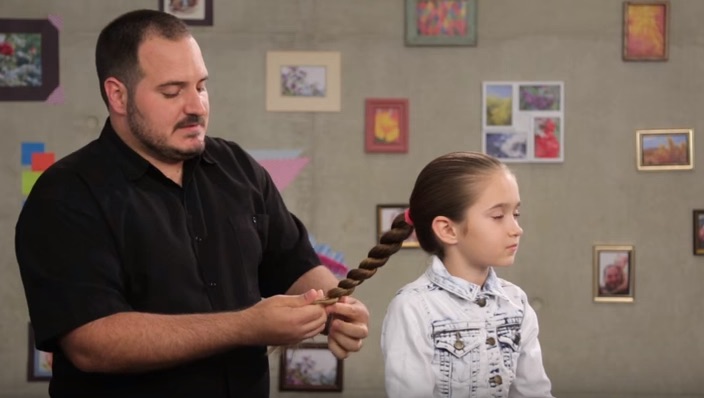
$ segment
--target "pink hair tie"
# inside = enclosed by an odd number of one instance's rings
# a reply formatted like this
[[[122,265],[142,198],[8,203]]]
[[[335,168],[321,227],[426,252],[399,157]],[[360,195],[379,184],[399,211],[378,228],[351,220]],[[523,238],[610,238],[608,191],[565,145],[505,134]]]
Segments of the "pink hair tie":
[[[414,225],[412,220],[410,216],[410,208],[407,208],[404,212],[404,217],[405,221],[408,225],[412,226]]]

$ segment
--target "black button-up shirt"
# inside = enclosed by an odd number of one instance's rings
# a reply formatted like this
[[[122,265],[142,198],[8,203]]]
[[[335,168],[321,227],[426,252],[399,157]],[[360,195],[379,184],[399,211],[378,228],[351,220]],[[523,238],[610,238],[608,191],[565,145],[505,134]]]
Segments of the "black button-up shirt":
[[[173,368],[141,374],[106,374],[84,373],[71,364],[58,346],[58,337],[93,320],[120,312],[133,311],[166,314],[202,313],[239,310],[252,306],[263,297],[284,293],[299,277],[319,263],[302,223],[287,210],[268,173],[236,144],[221,139],[206,137],[206,149],[202,155],[184,162],[182,187],[171,181],[120,140],[108,121],[98,139],[57,162],[42,174],[25,203],[16,228],[16,252],[38,348],[54,352],[53,375],[49,392],[56,397],[267,397],[269,387],[268,364],[265,347],[242,348]]]

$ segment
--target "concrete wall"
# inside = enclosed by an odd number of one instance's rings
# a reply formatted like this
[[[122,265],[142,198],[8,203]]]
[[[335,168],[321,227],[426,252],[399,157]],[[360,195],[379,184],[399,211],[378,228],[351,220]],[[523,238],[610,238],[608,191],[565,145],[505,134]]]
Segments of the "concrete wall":
[[[701,26],[702,0],[680,0],[671,2],[670,61],[651,63],[621,61],[622,2],[610,0],[479,0],[477,47],[404,47],[404,6],[401,0],[215,0],[214,27],[193,27],[210,72],[211,126],[208,133],[237,141],[247,149],[300,149],[312,162],[283,193],[289,207],[303,219],[317,239],[344,253],[349,265],[355,267],[375,241],[375,204],[406,202],[418,171],[432,158],[453,150],[481,149],[481,81],[563,80],[565,89],[565,163],[556,164],[512,164],[521,184],[524,236],[516,264],[499,274],[526,289],[538,313],[546,371],[553,381],[555,396],[571,398],[701,397],[704,390],[704,314],[704,301],[699,293],[704,276],[704,258],[692,256],[692,209],[704,207],[701,165],[690,171],[648,173],[636,171],[635,130],[649,128],[693,128],[695,153],[704,150],[704,141],[696,136],[704,128],[700,108],[704,100],[704,30]],[[14,254],[14,225],[23,200],[20,191],[20,142],[41,141],[60,158],[96,137],[107,113],[100,100],[92,56],[99,29],[119,14],[137,8],[157,8],[157,1],[1,0],[0,18],[44,18],[49,14],[61,15],[64,23],[60,38],[60,77],[67,99],[61,106],[34,102],[5,102],[0,105],[0,263],[0,397],[46,396],[47,383],[26,383],[27,310]],[[338,113],[277,113],[264,111],[265,55],[269,50],[334,50],[342,53],[342,111]],[[401,251],[373,278],[360,287],[356,295],[366,303],[372,315],[370,335],[362,352],[345,361],[344,392],[318,396],[383,397],[383,364],[378,340],[385,308],[397,289],[423,272],[426,258],[418,249]],[[407,97],[410,102],[410,151],[406,154],[366,154],[363,149],[364,99],[373,97]],[[592,299],[592,246],[602,242],[635,245],[635,302],[630,304],[594,303]],[[302,396],[276,391],[278,361],[272,357],[272,396]]]

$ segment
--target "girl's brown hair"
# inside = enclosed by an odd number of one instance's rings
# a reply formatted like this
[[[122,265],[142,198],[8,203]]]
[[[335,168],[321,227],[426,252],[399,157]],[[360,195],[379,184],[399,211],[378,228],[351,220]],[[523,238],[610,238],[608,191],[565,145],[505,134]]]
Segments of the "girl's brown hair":
[[[443,247],[436,238],[432,229],[432,221],[439,216],[444,216],[458,223],[463,221],[467,208],[474,204],[487,177],[497,171],[510,172],[506,166],[496,158],[482,153],[465,151],[467,152],[453,152],[436,158],[423,168],[416,180],[409,202],[409,217],[412,224],[406,223],[404,213],[398,215],[393,221],[390,229],[381,236],[378,244],[369,251],[367,258],[363,259],[358,268],[349,271],[346,278],[340,281],[337,287],[328,291],[326,298],[319,302],[324,303],[331,303],[346,295],[350,295],[358,285],[375,274],[378,268],[384,265],[392,254],[396,253],[401,247],[402,242],[410,236],[415,228],[418,240],[422,249],[430,254],[436,255],[442,259],[445,255]]]

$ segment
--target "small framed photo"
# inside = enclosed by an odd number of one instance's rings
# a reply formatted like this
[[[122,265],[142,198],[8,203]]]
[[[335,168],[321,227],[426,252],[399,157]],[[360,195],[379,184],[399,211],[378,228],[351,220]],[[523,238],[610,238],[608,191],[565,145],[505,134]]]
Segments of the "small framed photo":
[[[704,209],[694,209],[693,212],[693,255],[704,255]]]
[[[623,60],[628,61],[666,61],[668,57],[669,1],[624,1],[623,6]]]
[[[635,266],[634,247],[631,245],[595,245],[593,249],[593,257],[594,279],[593,283],[594,301],[599,302],[634,302],[635,278]]]
[[[335,357],[325,343],[302,343],[296,346],[283,348],[280,358],[280,366],[279,389],[283,391],[342,391],[343,385],[343,361]]]
[[[408,204],[377,204],[377,242],[383,233],[391,229],[392,222],[398,215],[403,213],[408,207]],[[402,243],[402,248],[419,248],[420,246],[415,231]]]
[[[267,53],[266,70],[266,111],[300,111],[339,112],[341,108],[341,97],[340,52],[278,52],[272,51]]]
[[[693,129],[652,129],[650,130],[637,130],[637,169],[645,171],[676,170],[691,170],[694,166],[693,139]]]
[[[60,90],[59,83],[59,30],[62,22],[57,16],[47,19],[0,19],[0,101],[48,101],[51,95]]]
[[[36,349],[33,330],[31,324],[28,325],[28,366],[27,381],[47,381],[51,379],[52,375],[53,354]]]
[[[366,99],[365,104],[365,152],[408,153],[408,100],[403,98],[388,98],[386,99],[377,98],[373,99]]]
[[[406,0],[405,45],[410,46],[476,46],[477,40],[477,0]]]
[[[183,20],[186,24],[196,26],[213,26],[213,0],[159,0],[159,10],[173,15]]]

